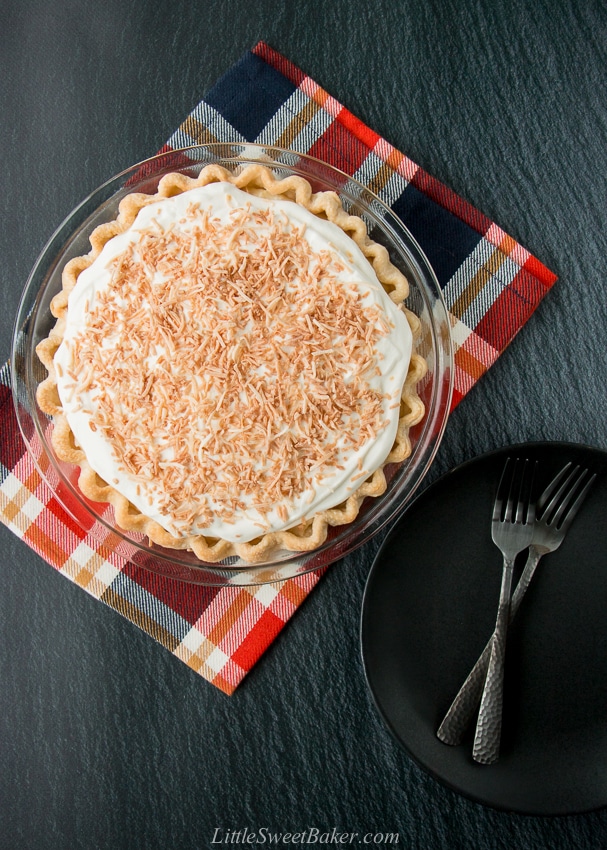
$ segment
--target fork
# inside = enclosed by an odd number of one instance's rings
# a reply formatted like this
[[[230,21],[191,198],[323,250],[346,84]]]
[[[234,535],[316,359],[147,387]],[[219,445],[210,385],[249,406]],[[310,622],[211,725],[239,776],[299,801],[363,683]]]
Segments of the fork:
[[[534,469],[530,469],[530,462],[525,460],[519,475],[519,458],[510,473],[510,457],[504,467],[494,506],[492,521],[492,540],[503,554],[503,566],[498,611],[492,639],[489,660],[477,723],[472,754],[475,761],[485,764],[493,763],[499,756],[503,694],[503,678],[507,630],[510,617],[511,585],[516,556],[531,544],[535,519],[535,506],[531,499]]]
[[[567,463],[539,499],[536,508],[541,514],[536,523],[527,561],[512,598],[511,609],[511,618],[516,613],[522,599],[528,588],[540,559],[546,554],[553,552],[560,546],[574,518],[586,497],[589,490],[597,476],[589,473],[589,470],[575,466],[557,490],[553,493],[571,465]],[[589,475],[581,490],[577,492],[587,474]],[[575,501],[571,501],[577,493]]]
[[[589,472],[568,462],[551,481],[539,498],[536,507],[537,515],[527,561],[511,600],[510,621],[514,618],[531,581],[538,563],[542,556],[557,549],[561,545],[595,478],[595,473],[589,476],[580,491],[580,486]],[[471,722],[480,700],[489,662],[492,642],[491,638],[452,703],[437,732],[439,739],[450,746],[460,744],[464,734]]]

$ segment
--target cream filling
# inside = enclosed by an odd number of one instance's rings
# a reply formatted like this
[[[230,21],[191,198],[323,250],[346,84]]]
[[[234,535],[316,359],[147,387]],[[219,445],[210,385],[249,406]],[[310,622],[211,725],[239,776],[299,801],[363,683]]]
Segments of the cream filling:
[[[384,462],[394,444],[399,418],[399,403],[411,356],[412,336],[407,319],[389,297],[360,249],[338,226],[321,219],[294,202],[254,197],[225,182],[196,188],[142,208],[130,229],[109,240],[91,266],[83,271],[70,295],[64,339],[55,356],[58,390],[64,414],[91,467],[144,514],[177,537],[201,533],[236,543],[250,541],[263,533],[291,528],[306,518],[342,503]],[[166,508],[166,494],[156,478],[135,474],[127,468],[115,444],[103,428],[98,427],[100,389],[94,380],[82,381],[83,368],[78,360],[78,342],[91,333],[91,314],[112,285],[116,262],[131,250],[136,258],[144,234],[178,232],[189,234],[201,217],[192,213],[193,205],[213,219],[217,226],[232,229],[235,211],[250,207],[247,231],[257,235],[249,238],[251,251],[271,231],[267,222],[253,219],[255,211],[266,215],[270,209],[290,233],[296,227],[312,258],[312,270],[329,254],[337,261],[328,265],[329,286],[334,287],[336,282],[352,297],[363,320],[374,325],[374,360],[363,374],[370,391],[381,399],[381,424],[354,449],[347,437],[361,425],[359,413],[345,414],[341,435],[327,435],[327,441],[336,441],[339,449],[328,466],[309,470],[303,490],[272,499],[270,505],[261,507],[254,495],[236,493],[238,507],[227,511],[224,498],[215,499],[211,490],[193,499],[187,521]],[[221,417],[197,417],[193,411],[188,424],[192,470],[198,462],[213,463],[211,446],[218,430],[225,426]],[[194,373],[177,376],[208,398],[221,402],[222,387],[208,374]],[[171,364],[171,353],[163,339],[158,339],[137,366],[152,375],[160,363]],[[234,360],[238,360],[255,325],[235,326],[230,344]],[[295,440],[299,435],[297,419],[287,424],[277,416],[272,440],[284,439],[287,430]],[[115,356],[121,352],[121,335],[116,331],[102,339],[102,354]],[[231,461],[249,461],[247,439],[235,434],[232,444],[239,454]],[[273,386],[278,381],[270,364],[259,363],[255,376]],[[263,488],[269,481],[263,453],[255,459],[254,468]],[[354,358],[350,364],[341,362],[345,384],[361,370]],[[103,390],[118,409],[123,403],[119,390],[112,383]],[[167,276],[160,270],[150,272],[149,285],[159,291]],[[170,466],[174,453],[160,436],[161,461]],[[217,457],[217,481],[226,479],[224,458]],[[306,386],[306,375],[292,374],[288,380]],[[251,396],[247,389],[240,395],[243,406]],[[292,344],[287,354],[295,360],[297,346]],[[141,307],[150,311],[149,300],[142,298]],[[198,327],[202,340],[211,330]],[[344,340],[334,338],[333,345],[338,349]],[[226,252],[225,267],[230,267],[229,247]],[[218,303],[217,308],[224,316],[226,305]],[[269,319],[270,333],[277,332]],[[301,314],[295,320],[308,321]],[[278,382],[285,389],[284,376]]]

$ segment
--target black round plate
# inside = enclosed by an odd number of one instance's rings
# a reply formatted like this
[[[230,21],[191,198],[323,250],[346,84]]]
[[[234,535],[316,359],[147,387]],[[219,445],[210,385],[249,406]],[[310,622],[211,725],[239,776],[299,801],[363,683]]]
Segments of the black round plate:
[[[377,555],[366,586],[362,610],[361,643],[367,681],[380,714],[395,737],[416,762],[444,784],[470,798],[499,809],[537,815],[572,814],[607,805],[607,474],[607,452],[568,443],[530,443],[493,452],[475,459],[451,471],[420,495],[392,530]],[[476,764],[470,755],[474,728],[462,744],[454,748],[440,742],[435,733],[452,700],[492,633],[498,604],[502,559],[491,539],[490,520],[497,487],[506,456],[538,459],[537,482],[541,490],[568,460],[588,467],[600,474],[559,550],[544,557],[508,634],[502,738],[499,762],[488,766]]]

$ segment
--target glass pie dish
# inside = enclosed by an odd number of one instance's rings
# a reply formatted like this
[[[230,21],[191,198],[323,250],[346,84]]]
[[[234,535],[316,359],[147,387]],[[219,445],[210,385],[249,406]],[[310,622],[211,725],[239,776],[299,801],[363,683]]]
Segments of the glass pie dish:
[[[68,515],[94,539],[119,557],[161,575],[204,585],[251,584],[279,581],[326,566],[362,546],[405,509],[431,464],[441,440],[449,412],[452,384],[452,352],[449,320],[434,273],[419,246],[390,208],[353,178],[318,160],[295,152],[257,145],[210,144],[164,153],[129,168],[99,187],[72,212],[46,244],[26,284],[17,316],[13,344],[13,393],[17,417],[25,443],[42,477]],[[422,322],[415,349],[426,361],[428,369],[417,390],[425,406],[425,417],[410,430],[411,454],[406,460],[385,467],[387,487],[382,496],[365,499],[354,522],[330,528],[326,540],[310,552],[277,551],[264,561],[251,563],[235,556],[213,563],[200,560],[192,551],[163,548],[140,533],[119,528],[111,505],[90,500],[78,488],[78,467],[60,459],[51,442],[53,420],[39,408],[35,393],[48,374],[36,353],[36,346],[47,337],[54,322],[49,303],[61,288],[61,273],[68,260],[88,253],[90,233],[99,225],[115,220],[121,199],[134,192],[154,195],[163,176],[177,172],[195,178],[206,165],[217,164],[236,175],[248,166],[262,163],[278,179],[291,176],[305,177],[314,191],[336,191],[345,210],[364,219],[371,239],[387,248],[392,263],[408,278],[410,292],[405,304]]]

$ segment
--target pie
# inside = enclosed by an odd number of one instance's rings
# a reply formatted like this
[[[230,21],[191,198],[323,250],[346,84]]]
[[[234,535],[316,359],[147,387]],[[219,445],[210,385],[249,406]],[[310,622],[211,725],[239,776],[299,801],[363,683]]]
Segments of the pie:
[[[378,498],[386,491],[386,465],[404,462],[411,452],[410,429],[425,416],[418,391],[427,363],[415,350],[421,322],[403,303],[408,295],[408,281],[391,262],[386,249],[369,238],[364,220],[345,211],[335,192],[313,192],[308,181],[295,175],[278,180],[267,166],[255,163],[235,174],[217,165],[206,165],[196,178],[175,172],[160,179],[156,194],[131,193],[121,200],[117,217],[92,231],[90,253],[70,260],[63,271],[62,288],[50,305],[57,324],[36,349],[49,374],[36,393],[40,408],[53,419],[52,442],[59,459],[79,467],[78,487],[88,499],[112,504],[119,528],[144,534],[157,546],[192,550],[201,561],[214,563],[235,555],[252,564],[272,557],[277,550],[310,551],[324,543],[331,527],[354,522],[365,497]]]

